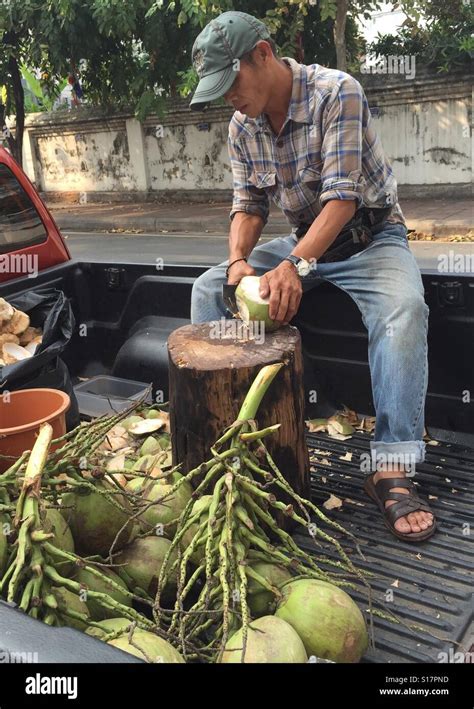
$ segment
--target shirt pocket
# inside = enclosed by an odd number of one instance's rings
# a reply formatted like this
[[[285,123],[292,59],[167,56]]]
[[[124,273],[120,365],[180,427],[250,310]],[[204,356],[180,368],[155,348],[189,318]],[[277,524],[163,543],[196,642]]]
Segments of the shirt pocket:
[[[276,172],[272,171],[260,171],[262,172],[253,171],[249,177],[249,182],[259,189],[264,189],[268,190],[275,189],[276,185]]]

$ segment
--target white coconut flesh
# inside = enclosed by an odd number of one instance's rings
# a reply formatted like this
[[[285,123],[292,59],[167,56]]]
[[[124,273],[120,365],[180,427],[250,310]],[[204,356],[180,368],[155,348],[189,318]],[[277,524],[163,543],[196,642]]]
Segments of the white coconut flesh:
[[[244,276],[240,282],[236,290],[236,301],[240,316],[247,326],[251,321],[263,321],[266,329],[277,329],[278,324],[269,317],[269,298],[262,298],[259,293],[260,285],[260,277],[256,276]]]

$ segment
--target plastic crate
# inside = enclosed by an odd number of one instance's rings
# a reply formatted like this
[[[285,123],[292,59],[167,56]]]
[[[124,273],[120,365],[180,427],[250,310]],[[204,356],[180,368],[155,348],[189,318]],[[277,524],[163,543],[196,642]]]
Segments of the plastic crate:
[[[144,395],[149,384],[142,382],[105,375],[100,375],[77,384],[74,388],[81,416],[92,418],[121,411],[128,407],[131,401],[138,399]],[[146,401],[152,403],[151,390]]]

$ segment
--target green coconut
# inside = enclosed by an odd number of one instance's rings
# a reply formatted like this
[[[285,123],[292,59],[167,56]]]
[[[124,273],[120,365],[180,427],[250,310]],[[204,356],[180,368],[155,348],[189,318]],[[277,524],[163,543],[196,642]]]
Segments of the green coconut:
[[[54,534],[54,537],[49,541],[60,550],[71,553],[75,553],[74,539],[68,524],[58,509],[47,507],[44,516],[43,528],[45,532]],[[58,571],[64,576],[70,575],[75,567],[75,563],[66,561],[58,555],[51,553]]]
[[[52,592],[56,599],[58,606],[58,613],[63,623],[68,626],[83,631],[87,630],[87,621],[90,617],[90,613],[87,604],[77,595],[64,587],[53,587]],[[77,613],[82,614],[85,618],[84,622],[76,618],[73,618],[67,615],[68,610]]]
[[[131,599],[126,595],[122,593],[110,584],[94,575],[89,569],[84,567],[77,570],[74,577],[76,581],[83,585],[86,591],[94,591],[106,594],[116,601],[128,607],[132,606]],[[110,610],[101,605],[98,601],[92,598],[86,598],[86,602],[89,609],[90,615],[93,620],[102,620],[120,615],[120,611],[116,611]],[[117,584],[126,591],[127,587],[125,583],[113,570],[102,567],[100,569],[101,574],[107,577]]]
[[[130,426],[143,420],[144,419],[140,416],[136,415],[132,415],[121,421],[119,425],[127,431],[129,430]]]
[[[157,439],[152,436],[148,436],[143,443],[140,448],[140,456],[152,455],[161,452],[161,447]]]
[[[144,531],[148,531],[158,525],[163,525],[168,524],[179,517],[187,504],[191,498],[191,487],[187,485],[182,485],[162,502],[158,502],[150,506],[141,513],[140,518]],[[173,485],[165,484],[162,482],[157,481],[149,485],[143,486],[142,497],[145,503],[154,502],[167,495],[171,492]],[[165,534],[171,537],[176,532],[176,522],[165,528]]]
[[[163,450],[167,450],[171,445],[171,437],[169,433],[163,433],[158,437],[158,441],[160,446]]]
[[[283,597],[277,607],[276,616],[290,623],[300,636],[309,655],[338,662],[354,663],[358,662],[368,647],[368,634],[363,616],[357,605],[346,592],[334,585],[327,582],[313,579],[302,579],[289,582],[282,587]]]
[[[295,630],[286,622],[274,616],[265,616],[251,622],[248,631],[247,642],[244,663],[286,663],[306,663],[308,659],[304,644]],[[227,664],[241,663],[243,643],[242,638],[242,627],[229,639],[226,645],[221,662]]]
[[[208,518],[208,512],[210,504],[212,500],[212,495],[204,495],[196,500],[192,506],[191,515],[199,514],[199,521],[192,524],[183,536],[180,542],[181,551],[184,552],[190,545],[194,536],[198,530],[199,525],[206,519]],[[196,548],[190,556],[190,559],[197,567],[205,556],[205,543]]]
[[[155,409],[148,409],[145,414],[145,418],[150,419],[158,419],[162,418],[162,413]]]
[[[277,595],[266,589],[256,580],[248,575],[248,604],[251,611],[252,617],[256,618],[267,615],[273,614],[276,608],[279,597]],[[252,561],[251,568],[267,581],[271,585],[277,589],[292,578],[291,573],[283,567],[276,564],[269,563],[262,561]]]
[[[259,296],[260,281],[260,277],[256,276],[244,276],[241,280],[236,290],[235,295],[237,307],[242,320],[247,326],[251,322],[255,321],[262,322],[266,331],[273,331],[278,329],[280,325],[269,317],[269,298],[263,298]]]
[[[124,618],[110,618],[98,622],[99,627],[95,626],[87,628],[86,633],[87,634],[100,639],[104,639],[108,634],[120,631],[127,632],[129,629],[132,622],[131,620]]]
[[[157,663],[184,663],[184,660],[180,654],[172,645],[162,638],[150,632],[140,629],[136,629],[133,633],[131,645],[128,639],[128,634],[119,637],[108,642],[109,644],[148,662]]]
[[[78,553],[82,555],[93,555],[97,554],[104,556],[108,555],[111,546],[123,525],[127,523],[120,535],[115,547],[117,551],[130,541],[134,528],[130,520],[131,508],[126,498],[121,495],[114,494],[113,498],[116,503],[123,506],[124,510],[119,509],[102,494],[88,489],[84,489],[64,494],[61,502],[63,515],[71,530]],[[95,484],[99,490],[115,490],[117,489],[105,480]]]
[[[170,541],[162,536],[149,536],[138,538],[131,544],[126,547],[117,558],[118,562],[134,583],[138,587],[142,589],[154,597],[156,593],[158,580],[161,568],[165,557],[171,545]],[[178,559],[176,549],[171,555],[170,560],[170,565]],[[173,591],[174,585],[163,589],[165,596]]]

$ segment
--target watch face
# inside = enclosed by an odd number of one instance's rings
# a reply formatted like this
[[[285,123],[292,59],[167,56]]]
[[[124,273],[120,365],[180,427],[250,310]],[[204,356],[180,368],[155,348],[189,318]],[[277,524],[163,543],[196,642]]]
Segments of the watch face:
[[[309,262],[304,259],[303,259],[298,263],[297,268],[298,274],[303,277],[309,274],[311,270],[311,266]]]

